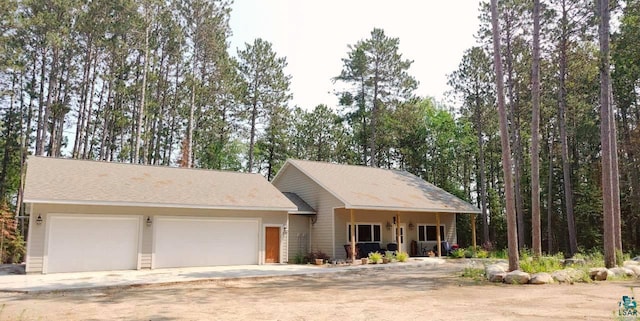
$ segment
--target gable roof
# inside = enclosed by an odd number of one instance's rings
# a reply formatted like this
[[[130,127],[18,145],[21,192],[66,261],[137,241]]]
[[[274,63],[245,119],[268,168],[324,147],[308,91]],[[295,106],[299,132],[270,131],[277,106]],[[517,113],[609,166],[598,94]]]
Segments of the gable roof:
[[[285,192],[281,193],[283,194],[293,203],[297,206],[297,210],[295,211],[291,211],[288,213],[293,214],[303,214],[301,215],[317,214],[317,212],[312,207],[296,194],[292,192]]]
[[[137,165],[119,163],[40,157],[29,157],[27,161],[27,170],[24,195],[24,203],[41,203],[165,207],[221,209],[242,209],[284,211],[297,210],[296,206],[259,174],[254,174],[196,169],[176,168],[161,166]]]
[[[431,184],[416,176],[405,171],[393,170],[361,166],[335,164],[323,162],[306,161],[289,159],[274,179],[275,183],[286,172],[289,166],[293,166],[345,204],[345,209],[361,209],[401,211],[438,212],[467,213],[480,213],[479,209],[451,194]]]

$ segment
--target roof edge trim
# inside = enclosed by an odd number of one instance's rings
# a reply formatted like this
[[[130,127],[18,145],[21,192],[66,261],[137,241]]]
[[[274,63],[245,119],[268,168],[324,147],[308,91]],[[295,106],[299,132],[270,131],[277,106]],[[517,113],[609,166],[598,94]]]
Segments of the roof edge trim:
[[[335,192],[320,182],[313,176],[303,169],[295,164],[295,162],[293,162],[288,159],[285,164],[289,164],[299,170],[310,179],[315,183],[317,184],[326,191],[345,205],[345,207],[349,207],[350,203],[346,202],[346,200],[341,197]]]
[[[175,208],[204,209],[235,210],[251,210],[274,211],[284,211],[288,212],[293,211],[298,211],[297,207],[262,207],[240,206],[223,206],[187,204],[161,203],[129,202],[101,201],[90,201],[68,200],[58,200],[36,199],[26,199],[22,202],[30,204],[41,204],[80,205],[103,206],[120,206],[143,207]]]
[[[371,206],[362,205],[348,206],[345,206],[345,209],[366,210],[378,210],[389,211],[412,212],[422,212],[445,213],[473,214],[479,214],[481,213],[480,209],[476,210],[462,210],[464,211],[449,209],[420,208],[398,207]]]

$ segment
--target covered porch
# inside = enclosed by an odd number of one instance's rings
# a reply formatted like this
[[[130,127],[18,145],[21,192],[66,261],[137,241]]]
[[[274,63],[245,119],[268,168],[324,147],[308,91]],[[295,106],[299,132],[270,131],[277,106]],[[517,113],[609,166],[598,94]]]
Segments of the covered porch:
[[[398,210],[387,210],[360,208],[335,208],[334,213],[334,223],[335,257],[345,259],[354,259],[365,256],[370,252],[378,250],[383,253],[388,250],[406,252],[411,256],[427,256],[431,254],[439,257],[447,255],[447,249],[457,243],[456,224],[456,217],[457,213],[441,211],[437,212]],[[475,246],[475,226],[472,222],[473,246]],[[436,244],[443,244],[440,249]],[[474,213],[470,213],[473,219]]]

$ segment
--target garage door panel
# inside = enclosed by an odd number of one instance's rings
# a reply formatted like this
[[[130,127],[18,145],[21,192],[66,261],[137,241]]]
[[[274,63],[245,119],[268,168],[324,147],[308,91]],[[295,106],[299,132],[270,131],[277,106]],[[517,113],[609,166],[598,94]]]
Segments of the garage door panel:
[[[258,222],[254,220],[232,220],[201,218],[157,218],[154,224],[154,268],[202,266],[231,265],[258,264]]]
[[[47,249],[47,262],[46,267],[48,273],[59,272],[68,272],[137,269],[138,264],[140,217],[136,216],[108,217],[78,216],[63,216],[51,215],[48,221],[49,227]]]

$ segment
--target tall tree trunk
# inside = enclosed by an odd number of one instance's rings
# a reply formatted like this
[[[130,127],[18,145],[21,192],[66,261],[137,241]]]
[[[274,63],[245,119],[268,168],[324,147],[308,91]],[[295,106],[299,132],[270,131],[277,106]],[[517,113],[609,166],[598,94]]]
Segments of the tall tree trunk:
[[[259,95],[258,86],[258,81],[260,78],[257,69],[256,70],[255,78],[254,78],[252,98],[251,112],[250,119],[251,117],[250,139],[248,161],[247,168],[249,173],[253,173],[254,152],[254,148],[256,136],[256,122],[258,115],[258,93]]]
[[[249,157],[247,168],[249,173],[253,173],[254,151],[256,132],[257,107],[257,102],[255,98],[251,110],[251,119],[250,138],[249,153],[248,157]]]
[[[145,31],[145,48],[143,73],[142,78],[141,99],[139,108],[138,112],[137,127],[134,148],[134,152],[133,163],[140,163],[140,155],[142,127],[142,123],[144,118],[145,108],[146,88],[147,74],[149,55],[149,40],[150,24],[147,24]]]
[[[85,159],[87,158],[87,149],[89,145],[89,133],[91,121],[93,106],[93,98],[95,91],[97,74],[97,64],[98,60],[97,57],[94,57],[93,62],[93,70],[91,83],[90,88],[90,92],[87,99],[86,104],[86,115],[83,120],[82,129],[83,134],[80,136],[83,140],[82,147],[82,158]],[[99,107],[102,101],[104,90],[102,88],[99,101]],[[96,50],[96,56],[99,54]]]
[[[609,0],[598,0],[599,26],[599,33],[600,55],[599,59],[600,79],[601,129],[602,161],[603,218],[604,231],[603,235],[604,241],[604,252],[605,266],[610,269],[616,265],[615,246],[613,187],[613,164],[612,164],[614,148],[612,148],[611,133],[612,124],[611,119],[610,85],[609,40]]]
[[[110,127],[110,110],[112,109],[111,105],[114,99],[113,96],[113,88],[112,90],[113,85],[112,80],[109,84],[107,95],[107,100],[105,105],[103,108],[103,119],[101,141],[99,156],[99,160],[106,160],[107,154],[107,140],[108,134]]]
[[[72,153],[72,158],[79,158],[79,151],[81,147],[84,127],[83,126],[86,115],[86,107],[89,94],[89,89],[90,85],[89,80],[91,70],[92,60],[91,36],[89,36],[87,40],[87,51],[85,57],[83,68],[83,72],[78,110],[75,138]]]
[[[560,39],[560,48],[559,67],[560,71],[559,98],[559,121],[563,175],[563,180],[565,200],[569,247],[568,251],[569,256],[573,256],[577,251],[577,239],[573,204],[573,193],[571,179],[571,169],[568,157],[568,148],[566,124],[566,81],[567,67],[568,23],[566,1],[562,0],[562,33]]]
[[[611,82],[609,84],[609,101],[611,105],[610,120],[610,138],[612,154],[611,160],[612,164],[612,196],[614,220],[613,229],[614,227],[614,246],[621,254],[623,249],[622,245],[620,195],[619,169],[618,158],[617,133],[617,124],[614,109],[615,107],[612,92],[613,92]],[[621,264],[623,262],[617,262]]]
[[[549,165],[548,172],[549,170],[548,177],[547,214],[547,221],[548,253],[554,253],[553,248],[553,238],[555,234],[553,231],[553,181],[553,141],[552,128],[549,128],[548,135],[549,136],[547,141],[548,145],[548,159]]]
[[[82,159],[86,159],[93,158],[93,148],[95,147],[97,131],[98,127],[98,118],[103,108],[103,102],[107,84],[105,84],[105,80],[101,82],[101,87],[97,106],[96,107],[96,117],[95,121],[91,122],[91,112],[92,108],[89,108],[89,113],[87,121],[87,134],[85,137],[83,153]],[[91,125],[92,125],[90,133],[91,139],[89,141],[89,130]],[[95,66],[93,71],[96,72]]]
[[[374,167],[378,167],[377,160],[377,151],[376,147],[377,135],[377,123],[379,115],[379,111],[378,96],[378,67],[376,62],[376,68],[374,82],[373,105],[372,109],[371,124],[370,150],[370,161],[369,166]]]
[[[44,85],[46,77],[47,55],[46,57],[47,50],[43,45],[42,51],[40,77],[39,85],[38,106],[35,149],[35,155],[40,156],[44,154],[44,145],[46,122],[44,118],[45,103],[44,102]]]
[[[516,218],[514,196],[511,154],[504,95],[504,83],[501,57],[500,52],[500,28],[498,22],[497,0],[491,0],[492,33],[493,37],[493,44],[494,66],[496,73],[496,84],[500,125],[500,132],[502,152],[502,163],[504,175],[504,180],[506,205],[509,263],[509,270],[511,271],[519,269],[519,259]]]
[[[49,136],[52,138],[55,125],[49,123],[51,117],[53,101],[57,95],[56,91],[58,86],[58,74],[59,52],[59,48],[54,48],[52,52],[52,58],[51,69],[49,75],[49,80],[46,100],[43,118],[44,124],[43,131],[43,135],[41,141],[40,140],[42,154],[44,151],[44,146],[48,131],[51,131]],[[48,152],[48,156],[52,156],[52,152],[51,147]]]
[[[533,50],[532,73],[532,111],[531,134],[531,200],[532,222],[532,248],[534,256],[539,257],[542,255],[540,217],[540,194],[539,171],[539,125],[540,117],[539,112],[540,106],[540,46],[539,42],[540,34],[540,0],[534,0],[533,11]]]
[[[487,210],[487,193],[484,151],[484,141],[482,131],[482,121],[480,97],[478,92],[476,91],[475,111],[478,146],[478,156],[479,186],[480,202],[482,214],[483,226],[483,243],[486,243],[490,241],[489,230],[489,222]]]
[[[183,155],[187,157],[186,164],[187,169],[193,167],[193,141],[195,121],[195,106],[196,86],[195,71],[196,67],[194,62],[193,78],[192,93],[191,91],[190,106],[188,123],[187,132],[187,139],[186,148],[187,150],[183,152]]]
[[[507,90],[509,97],[509,107],[510,111],[509,115],[511,127],[511,137],[513,145],[514,173],[514,189],[516,209],[518,244],[520,248],[525,247],[525,238],[524,215],[521,192],[521,182],[522,154],[520,150],[520,139],[519,116],[516,110],[516,99],[514,90],[513,67],[513,62],[511,46],[511,23],[513,18],[510,13],[507,13],[505,18],[506,22],[506,51],[507,81]]]

